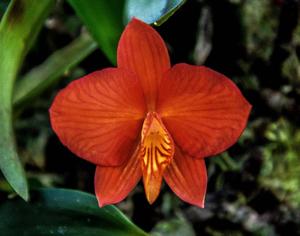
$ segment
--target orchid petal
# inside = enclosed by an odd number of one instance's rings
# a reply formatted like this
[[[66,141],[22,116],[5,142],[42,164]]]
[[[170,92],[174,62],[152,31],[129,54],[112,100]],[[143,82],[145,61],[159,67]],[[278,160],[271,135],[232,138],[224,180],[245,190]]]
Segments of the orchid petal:
[[[164,123],[173,138],[174,141],[181,149],[192,157],[201,158],[217,154],[225,150],[235,143],[245,128],[251,107],[234,83],[224,76],[210,69],[203,66],[193,66],[185,64],[177,64],[170,70],[166,74],[162,81],[157,105],[158,109],[157,111],[161,116]]]
[[[57,95],[50,109],[50,117],[52,126],[62,143],[68,147],[72,152],[84,159],[98,165],[113,166],[120,165],[132,155],[135,143],[140,131],[145,113],[145,104],[142,90],[138,81],[135,75],[122,69],[109,68],[104,70],[95,72],[88,75],[71,83]]]
[[[145,97],[149,110],[154,110],[158,87],[162,78],[163,73],[170,68],[170,63],[167,49],[161,37],[152,27],[141,21],[134,18],[127,26],[124,31],[119,42],[117,55],[118,67],[127,69],[132,71],[138,75],[141,81],[141,84],[144,91]]]
[[[207,185],[207,175],[205,163],[204,159],[199,159],[193,158],[183,153],[180,149],[176,148],[174,158],[172,162],[166,169],[164,174],[164,178],[170,188],[174,191],[176,195],[184,201],[202,208],[204,207],[204,203]]]
[[[132,157],[130,157],[128,161],[121,166],[111,167],[97,166],[95,176],[95,191],[99,206],[102,207],[106,205],[111,204],[117,203],[123,200],[136,185],[140,179],[142,174],[140,166],[140,161],[138,157],[139,152],[138,147]]]

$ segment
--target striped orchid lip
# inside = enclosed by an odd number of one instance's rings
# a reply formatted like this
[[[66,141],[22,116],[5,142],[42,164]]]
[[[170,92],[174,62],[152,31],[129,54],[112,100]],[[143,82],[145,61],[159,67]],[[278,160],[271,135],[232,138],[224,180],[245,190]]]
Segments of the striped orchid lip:
[[[50,109],[50,118],[52,127],[62,143],[78,156],[97,165],[95,176],[95,192],[100,206],[117,203],[123,200],[142,178],[147,199],[150,204],[157,200],[163,179],[168,184],[178,197],[187,202],[203,208],[207,184],[207,176],[204,158],[223,152],[237,141],[246,126],[251,107],[240,91],[232,81],[223,75],[203,66],[195,66],[181,63],[171,67],[168,52],[162,38],[152,27],[137,19],[132,19],[124,30],[119,42],[117,54],[117,68],[109,68],[94,72],[72,82],[57,94]]]

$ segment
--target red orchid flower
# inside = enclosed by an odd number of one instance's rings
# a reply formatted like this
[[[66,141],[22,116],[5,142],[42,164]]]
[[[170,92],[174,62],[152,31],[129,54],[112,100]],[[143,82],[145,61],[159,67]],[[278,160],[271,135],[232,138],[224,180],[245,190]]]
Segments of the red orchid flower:
[[[207,176],[204,158],[221,153],[235,143],[245,128],[251,107],[234,83],[223,75],[203,66],[194,66],[186,64],[178,64],[171,67],[167,49],[159,34],[150,26],[134,18],[126,27],[119,42],[117,54],[118,67],[105,69],[90,74],[70,83],[67,87],[58,93],[50,109],[51,124],[62,143],[78,156],[97,165],[95,177],[95,191],[100,206],[119,202],[125,198],[142,177],[147,199],[151,204],[158,197],[163,179],[182,200],[203,208],[207,183]]]

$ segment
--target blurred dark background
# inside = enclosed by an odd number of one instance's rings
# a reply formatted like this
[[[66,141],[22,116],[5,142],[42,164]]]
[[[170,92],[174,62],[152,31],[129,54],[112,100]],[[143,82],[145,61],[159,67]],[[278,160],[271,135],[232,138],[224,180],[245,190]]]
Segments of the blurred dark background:
[[[205,209],[201,209],[182,202],[164,185],[159,198],[152,206],[147,203],[141,183],[118,207],[131,218],[138,226],[147,231],[160,231],[165,227],[179,227],[183,235],[300,235],[300,57],[300,4],[298,0],[188,0],[183,7],[161,26],[156,28],[167,43],[173,64],[181,62],[208,66],[226,75],[236,83],[253,107],[247,129],[237,143],[226,152],[214,158],[206,159],[209,178]],[[76,157],[63,146],[50,128],[48,113],[48,109],[57,91],[65,86],[72,80],[93,71],[112,66],[100,50],[95,50],[76,67],[66,73],[59,83],[49,89],[23,109],[16,109],[15,126],[20,155],[23,159],[31,187],[51,186],[78,189],[93,193],[94,166]],[[82,24],[68,4],[59,0],[57,5],[45,24],[34,47],[27,56],[21,73],[24,74],[44,61],[51,53],[65,46],[78,36],[82,28]],[[4,179],[0,177],[0,201],[5,201],[10,190]]]

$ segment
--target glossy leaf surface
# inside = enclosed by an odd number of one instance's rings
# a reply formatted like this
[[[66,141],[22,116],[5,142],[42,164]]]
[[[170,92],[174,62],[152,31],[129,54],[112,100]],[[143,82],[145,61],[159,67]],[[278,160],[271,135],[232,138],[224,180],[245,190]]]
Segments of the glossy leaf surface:
[[[126,1],[125,10],[125,18],[126,22],[129,22],[132,17],[135,17],[149,24],[161,25],[163,23],[171,16],[184,4],[185,0],[156,0],[152,1],[144,0],[128,0]]]
[[[116,60],[116,56],[117,44],[122,31],[124,26],[122,21],[123,1],[115,0],[104,1],[94,0],[86,0],[82,1],[78,0],[68,0],[68,1],[82,21],[87,27],[90,32],[97,41],[99,46],[111,62],[115,64]]]
[[[114,206],[107,206],[103,208],[99,208],[96,198],[93,195],[78,191],[62,189],[44,189],[32,192],[32,198],[31,202],[27,203],[19,199],[11,200],[0,206],[0,229],[1,235],[10,236],[20,235],[27,236],[46,236],[50,235],[81,236],[97,236],[101,235],[112,236],[142,236],[148,235],[136,226]]]

